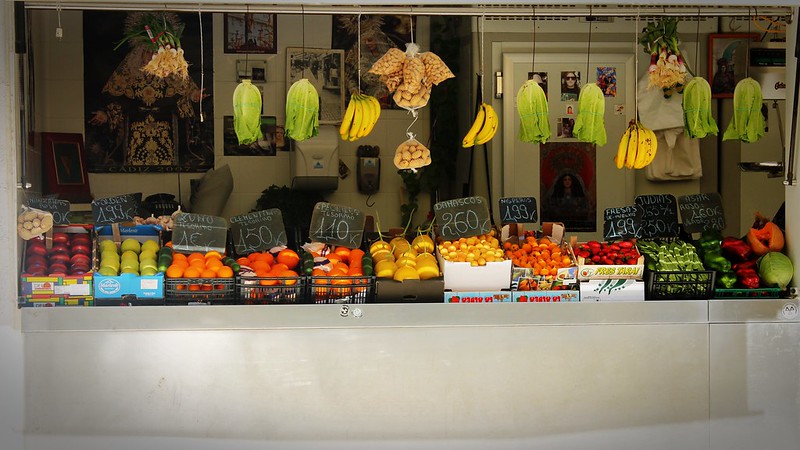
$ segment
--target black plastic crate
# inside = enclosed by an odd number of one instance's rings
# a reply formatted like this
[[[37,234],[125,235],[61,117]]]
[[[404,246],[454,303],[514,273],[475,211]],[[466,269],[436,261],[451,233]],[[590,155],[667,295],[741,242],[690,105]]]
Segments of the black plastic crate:
[[[267,278],[255,277],[238,277],[236,284],[236,289],[238,296],[239,303],[254,305],[279,304],[298,304],[309,303],[306,293],[307,282],[306,277],[294,277],[290,278],[282,277],[271,277]]]
[[[235,282],[234,278],[167,278],[165,281],[165,299],[167,305],[185,305],[194,303],[217,304],[232,304],[236,302],[236,297]]]
[[[310,303],[323,304],[341,304],[345,303],[352,304],[374,303],[376,292],[376,278],[373,276],[361,276],[319,277],[309,277],[308,299]]]
[[[775,299],[780,298],[781,291],[780,288],[761,288],[753,289],[735,288],[727,289],[720,288],[715,289],[714,296],[715,299]]]
[[[714,292],[715,271],[648,271],[646,274],[646,300],[700,300],[713,298]]]

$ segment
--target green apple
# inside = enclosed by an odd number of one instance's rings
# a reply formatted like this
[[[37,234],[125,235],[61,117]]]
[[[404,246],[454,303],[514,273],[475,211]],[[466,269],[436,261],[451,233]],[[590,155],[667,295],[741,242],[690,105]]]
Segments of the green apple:
[[[141,244],[141,250],[144,251],[148,250],[154,252],[154,253],[158,252],[158,251],[160,247],[157,241],[155,240],[147,240]]]
[[[139,258],[137,253],[131,250],[127,250],[122,253],[121,260],[123,261],[130,260],[134,260],[138,262]]]
[[[139,264],[140,270],[144,271],[145,268],[151,268],[155,270],[157,270],[157,262],[154,260],[147,259],[146,260],[142,260]]]
[[[121,273],[125,274],[128,273],[132,274],[139,275],[138,269],[130,267],[126,267],[121,270]]]
[[[147,249],[143,249],[139,255],[139,261],[150,260],[150,259],[155,260],[157,259],[157,255],[155,251]],[[147,241],[150,242],[152,241]]]
[[[120,261],[117,259],[106,258],[108,259],[101,259],[100,264],[100,268],[109,268],[115,271],[115,272],[119,270],[120,266]]]
[[[106,276],[117,276],[118,272],[114,269],[109,267],[101,267],[98,271],[101,275]]]
[[[117,254],[117,247],[115,243],[111,240],[100,240],[99,245],[101,252],[108,251],[112,251]]]
[[[146,276],[152,276],[156,275],[157,271],[157,269],[153,267],[154,268],[148,267],[146,267],[141,269],[141,275]]]
[[[132,269],[138,272],[139,268],[139,265],[138,260],[127,259],[129,260],[123,260],[121,263],[120,268],[123,272],[127,269]]]
[[[105,250],[101,252],[100,259],[103,260],[115,260],[119,261],[120,257],[118,253],[117,254],[116,249],[112,250]]]
[[[124,252],[129,250],[134,252],[137,254],[141,251],[141,244],[135,239],[131,238],[127,238],[122,242],[121,246],[121,250],[124,254]]]

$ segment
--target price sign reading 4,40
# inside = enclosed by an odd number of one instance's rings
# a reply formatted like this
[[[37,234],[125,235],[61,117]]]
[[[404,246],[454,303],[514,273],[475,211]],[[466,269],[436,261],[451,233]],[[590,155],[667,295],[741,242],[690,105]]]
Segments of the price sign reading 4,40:
[[[92,207],[92,213],[95,225],[101,225],[125,222],[133,221],[139,210],[139,201],[131,194],[124,195],[93,200],[91,203]]]
[[[172,234],[173,250],[183,253],[201,252],[204,253],[213,250],[224,254],[226,245],[227,233],[227,223],[225,219],[221,217],[200,214],[188,213],[181,213],[176,216]]]
[[[454,240],[489,233],[491,229],[491,222],[488,207],[488,203],[483,197],[477,196],[444,201],[434,204],[435,220],[438,225],[438,233],[444,240]]]
[[[323,202],[319,202],[315,206],[312,215],[310,229],[310,240],[325,243],[329,245],[340,245],[352,249],[360,246],[362,241],[365,218],[364,213],[355,208]]]
[[[50,198],[31,198],[27,201],[30,207],[49,212],[53,215],[53,220],[55,225],[70,225],[70,201]]]
[[[609,241],[637,238],[641,237],[642,229],[642,225],[643,207],[636,205],[613,208],[608,208],[604,210],[604,240]]]
[[[688,233],[694,233],[715,230],[722,230],[726,227],[726,223],[720,195],[716,193],[704,193],[702,194],[685,195],[678,198],[679,208],[684,229]]]
[[[287,241],[281,210],[275,208],[242,215],[230,218],[232,237],[237,255],[245,255],[259,251],[268,250],[273,247],[286,245]]]
[[[538,218],[536,198],[532,197],[511,197],[509,198],[501,198],[499,201],[501,220],[503,224],[516,223],[532,223],[537,222]]]
[[[640,195],[635,198],[635,204],[643,207],[642,230],[642,238],[677,237],[679,233],[677,206],[677,202],[675,198],[672,194],[658,194],[656,195]]]

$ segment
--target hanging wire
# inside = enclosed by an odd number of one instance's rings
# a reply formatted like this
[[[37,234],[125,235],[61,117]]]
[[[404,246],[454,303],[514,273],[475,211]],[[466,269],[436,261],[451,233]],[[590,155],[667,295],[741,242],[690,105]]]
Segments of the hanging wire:
[[[301,4],[301,21],[302,25],[301,29],[302,37],[302,60],[303,68],[302,72],[303,74],[303,78],[306,78],[306,73],[307,65],[305,49],[305,14],[304,5]]]
[[[589,73],[590,59],[591,48],[592,34],[592,24],[593,20],[592,11],[592,5],[590,5],[590,10],[589,17],[587,21],[589,25],[589,30],[587,48],[587,56],[586,65],[585,80],[584,84],[588,83],[590,77]]]
[[[481,15],[481,20],[479,24],[479,43],[480,77],[480,90],[481,102],[485,101],[484,86],[485,82],[484,77],[484,44],[485,22],[485,14]]]
[[[696,29],[696,44],[695,67],[695,71],[699,74],[699,65],[700,43],[700,28],[701,14],[700,16],[701,10],[698,6],[697,24]]]
[[[748,25],[747,48],[745,73],[745,78],[749,77],[750,55],[750,48],[752,39],[751,34],[751,29],[752,17],[753,17],[750,13],[750,8],[748,5],[748,21],[747,19]]]
[[[410,13],[409,17],[410,21],[410,35],[411,43],[414,43],[414,21],[413,10],[413,6],[411,6],[410,9]]]
[[[635,88],[634,95],[634,120],[638,120],[638,93],[639,71],[638,39],[639,29],[639,11],[637,7],[637,12],[635,20],[635,27],[633,35],[634,53],[634,58],[635,62],[634,87]]]
[[[535,74],[535,68],[536,46],[536,4],[532,5],[533,17],[533,33],[532,37],[533,41],[532,52],[532,63],[531,70],[532,74]]]
[[[245,78],[252,78],[248,75],[250,74],[249,63],[249,48],[247,40],[248,38],[248,32],[247,23],[250,12],[249,11],[250,5],[249,7],[249,3],[246,8],[246,11],[244,19],[244,37],[245,43],[244,41],[245,51]]]
[[[357,34],[357,38],[358,42],[357,47],[358,56],[357,60],[358,74],[358,90],[361,94],[361,79],[362,75],[361,68],[361,60],[362,56],[361,49],[361,25],[362,15],[360,12],[358,15]]]
[[[62,39],[63,35],[63,30],[61,22],[61,3],[59,2],[56,7],[58,24],[56,31],[56,37],[60,40]]]
[[[203,105],[204,77],[204,53],[203,34],[202,11],[198,8],[199,29],[200,39],[200,80],[199,103],[199,120],[202,124],[204,122]]]

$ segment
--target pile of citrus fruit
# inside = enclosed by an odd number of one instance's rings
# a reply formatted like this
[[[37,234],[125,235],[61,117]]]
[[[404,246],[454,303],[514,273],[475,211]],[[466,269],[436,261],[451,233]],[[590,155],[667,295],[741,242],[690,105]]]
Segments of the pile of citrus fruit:
[[[187,283],[179,283],[175,285],[176,289],[181,290],[186,289],[194,291],[198,290],[209,291],[221,288],[219,284],[215,284],[214,279],[229,279],[234,277],[235,272],[238,268],[234,260],[216,251],[209,251],[205,253],[196,252],[188,254],[173,252],[171,261],[164,274],[169,279],[185,279]]]
[[[509,241],[504,242],[503,247],[506,258],[510,259],[515,267],[528,268],[532,269],[532,275],[548,276],[557,274],[559,268],[569,267],[575,264],[570,255],[568,247],[563,247],[546,237],[538,239],[534,236],[527,236],[520,239],[517,243]]]
[[[303,259],[304,272],[311,274],[311,297],[316,303],[332,302],[347,297],[366,295],[369,278],[373,273],[373,266],[371,257],[362,250],[358,248],[351,249],[343,246],[326,247],[319,252],[308,252]]]
[[[289,249],[283,249],[275,253],[267,251],[255,252],[239,258],[235,261],[242,267],[246,269],[241,272],[242,277],[259,279],[250,281],[257,281],[259,285],[266,286],[286,285],[288,286],[297,284],[299,276],[298,269],[300,262],[300,257],[296,251]],[[248,284],[256,284],[249,281]]]
[[[434,248],[434,242],[428,234],[420,234],[410,242],[404,236],[397,236],[387,242],[381,238],[370,245],[370,253],[375,263],[376,276],[380,278],[389,278],[399,282],[409,279],[422,280],[438,277],[440,273],[437,260],[433,254]]]
[[[504,260],[504,254],[500,246],[494,229],[489,233],[477,236],[450,241],[446,240],[441,242],[438,246],[439,253],[445,260],[453,262],[469,262],[471,266],[484,266],[488,263],[502,261]]]

